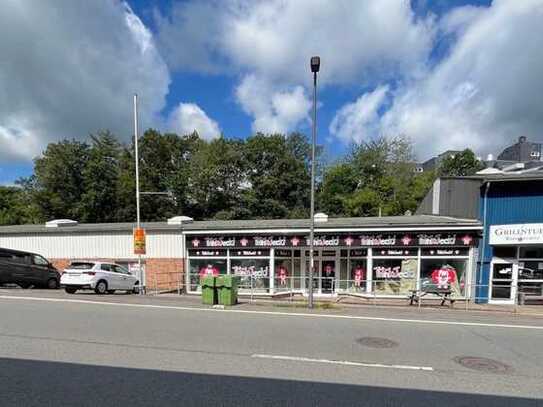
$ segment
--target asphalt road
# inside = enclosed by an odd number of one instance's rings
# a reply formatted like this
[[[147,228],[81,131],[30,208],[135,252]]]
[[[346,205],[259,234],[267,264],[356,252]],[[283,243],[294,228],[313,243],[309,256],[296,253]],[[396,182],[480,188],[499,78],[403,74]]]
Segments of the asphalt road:
[[[287,309],[280,312],[253,308],[240,312],[202,310],[133,296],[67,296],[60,293],[43,295],[41,300],[23,297],[15,298],[0,292],[0,406],[170,406],[213,405],[236,406],[336,406],[340,405],[379,406],[543,406],[543,331],[541,318],[498,316],[495,326],[490,318],[458,313],[454,319],[446,314],[424,313],[417,319],[370,310],[345,318],[314,315],[290,315]],[[379,319],[371,319],[376,312]],[[35,293],[26,296],[40,297]]]

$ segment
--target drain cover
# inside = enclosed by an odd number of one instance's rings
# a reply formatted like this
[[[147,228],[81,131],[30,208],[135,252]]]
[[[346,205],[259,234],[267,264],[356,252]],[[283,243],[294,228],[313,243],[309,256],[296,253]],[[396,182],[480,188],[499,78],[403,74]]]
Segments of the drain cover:
[[[487,358],[467,356],[460,356],[452,359],[457,363],[467,368],[474,370],[492,373],[496,373],[500,374],[509,372],[513,369],[511,367],[501,362]]]
[[[364,337],[356,340],[356,342],[364,346],[370,347],[373,348],[390,348],[397,347],[398,343],[389,339],[385,338],[375,337]]]

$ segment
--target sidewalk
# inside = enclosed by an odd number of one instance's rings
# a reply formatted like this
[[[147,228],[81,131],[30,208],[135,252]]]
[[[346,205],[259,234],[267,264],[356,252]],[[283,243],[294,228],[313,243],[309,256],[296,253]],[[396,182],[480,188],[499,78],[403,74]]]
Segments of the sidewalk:
[[[315,299],[315,310],[337,312],[342,311],[353,311],[357,309],[365,312],[375,309],[394,311],[404,310],[410,313],[418,310],[459,315],[469,313],[494,315],[521,315],[543,318],[543,305],[529,305],[519,306],[511,305],[477,304],[472,302],[456,301],[453,307],[448,305],[440,306],[440,299],[424,299],[421,305],[409,305],[408,299],[367,299],[352,297],[342,297],[338,302],[338,298],[321,298]],[[252,299],[246,296],[240,296],[237,307],[241,308],[266,307],[286,310],[291,309],[296,311],[307,310],[307,298],[296,297],[293,299],[256,297]],[[193,294],[161,294],[155,295],[151,293],[148,297],[168,299],[176,299],[181,302],[195,306],[201,305],[201,299],[199,295]]]

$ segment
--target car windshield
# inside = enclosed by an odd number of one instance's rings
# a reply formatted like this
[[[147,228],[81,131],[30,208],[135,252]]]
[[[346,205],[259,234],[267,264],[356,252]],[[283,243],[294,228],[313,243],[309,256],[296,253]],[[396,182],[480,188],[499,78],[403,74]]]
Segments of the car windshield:
[[[94,263],[86,262],[75,262],[70,264],[69,269],[74,269],[78,270],[91,269],[94,267]]]

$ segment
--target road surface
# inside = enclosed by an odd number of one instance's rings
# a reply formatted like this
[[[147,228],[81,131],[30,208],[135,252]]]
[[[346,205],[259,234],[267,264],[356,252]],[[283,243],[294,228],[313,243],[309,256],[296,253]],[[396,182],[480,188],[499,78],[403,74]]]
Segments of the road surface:
[[[464,313],[440,317],[439,313],[417,313],[418,317],[370,309],[345,319],[329,311],[325,316],[256,307],[239,312],[204,310],[132,296],[109,296],[50,294],[40,296],[39,292],[17,296],[0,291],[0,406],[181,406],[204,405],[244,406],[351,406],[543,406],[543,325],[538,318],[506,316],[480,316]]]

